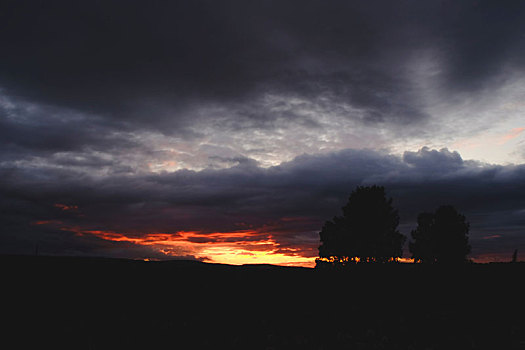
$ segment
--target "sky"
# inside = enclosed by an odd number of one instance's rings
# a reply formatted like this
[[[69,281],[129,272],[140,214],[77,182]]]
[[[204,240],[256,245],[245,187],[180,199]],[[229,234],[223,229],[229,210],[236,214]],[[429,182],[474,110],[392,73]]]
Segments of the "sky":
[[[470,221],[471,258],[478,262],[509,261],[516,248],[521,256],[525,245],[525,3],[507,1],[239,1],[1,1],[0,5],[0,253],[45,255],[96,256],[138,259],[186,259],[233,264],[256,263],[314,266],[322,223],[340,214],[355,186],[383,185],[400,214],[400,231],[409,238],[420,212],[433,211],[441,205],[453,205]],[[410,258],[407,239],[404,258]]]

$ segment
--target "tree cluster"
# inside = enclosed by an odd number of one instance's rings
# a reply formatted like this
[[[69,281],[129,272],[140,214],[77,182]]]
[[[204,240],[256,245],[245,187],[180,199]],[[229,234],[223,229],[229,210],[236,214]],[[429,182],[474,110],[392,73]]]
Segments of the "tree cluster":
[[[403,254],[402,249],[406,239],[397,229],[399,222],[399,216],[397,210],[393,207],[391,198],[387,198],[384,187],[375,186],[358,186],[350,195],[348,202],[342,209],[344,215],[335,217],[330,221],[325,222],[320,233],[319,257],[316,261],[318,266],[345,266],[359,262],[368,262],[383,263],[397,261]],[[464,216],[460,214],[451,206],[442,206],[433,213],[421,213],[418,217],[418,226],[411,234],[413,241],[409,245],[409,249],[415,262],[432,263],[458,263],[466,261],[466,257],[470,251],[468,243],[468,235],[469,225],[466,221]]]

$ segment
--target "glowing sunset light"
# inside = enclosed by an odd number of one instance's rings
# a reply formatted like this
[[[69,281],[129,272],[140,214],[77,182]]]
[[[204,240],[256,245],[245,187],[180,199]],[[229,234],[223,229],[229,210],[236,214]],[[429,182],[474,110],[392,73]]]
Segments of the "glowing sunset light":
[[[270,264],[286,266],[292,266],[315,267],[315,258],[300,255],[301,249],[286,249],[280,248],[278,243],[267,234],[262,234],[253,230],[243,230],[231,232],[216,232],[204,234],[196,231],[181,231],[170,233],[149,233],[136,236],[129,234],[110,231],[94,230],[85,230],[78,228],[64,227],[60,230],[75,232],[78,235],[92,235],[107,241],[120,242],[127,242],[142,246],[148,246],[163,254],[168,258],[180,255],[181,251],[190,253],[197,258],[211,262],[237,265],[248,264]]]
[[[273,250],[265,251],[254,251],[225,246],[212,246],[205,248],[202,252],[205,256],[209,257],[213,262],[236,265],[249,264],[269,264],[287,266],[292,266],[315,267],[315,258],[292,255],[288,255],[281,253],[277,253]]]
[[[312,245],[298,245],[294,247],[282,247],[269,232],[257,230],[241,230],[229,232],[214,232],[208,233],[195,231],[158,232],[144,233],[140,232],[126,233],[112,231],[85,229],[79,227],[65,226],[63,222],[58,220],[41,220],[30,223],[34,225],[54,227],[62,231],[71,232],[78,236],[93,236],[106,241],[124,243],[145,247],[159,254],[150,256],[144,255],[140,259],[157,260],[171,259],[181,256],[193,257],[199,260],[208,262],[237,265],[250,264],[269,264],[287,266],[315,267],[317,261],[331,263],[335,262],[358,263],[362,261],[359,257],[343,257],[317,258],[316,243]],[[511,251],[506,254],[478,254],[471,257],[474,262],[481,263],[510,260]],[[414,259],[404,257],[395,259],[400,263],[413,263]],[[499,239],[502,235],[489,235],[481,238],[484,240]]]
[[[329,257],[317,258],[316,261],[330,263],[335,263],[333,262],[342,263],[359,263],[363,261],[364,262],[373,262],[377,261],[373,258],[362,259],[359,257],[350,257],[346,256],[340,257],[335,256],[331,256]],[[389,262],[404,262],[408,261],[413,262],[413,259],[405,259],[401,260],[401,258],[390,258]]]

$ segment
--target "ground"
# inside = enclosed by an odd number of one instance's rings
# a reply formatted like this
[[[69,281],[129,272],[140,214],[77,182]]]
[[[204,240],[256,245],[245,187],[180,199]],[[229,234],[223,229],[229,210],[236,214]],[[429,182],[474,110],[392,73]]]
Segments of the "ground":
[[[322,271],[310,269],[263,266],[229,266],[186,261],[156,262],[104,259],[2,256],[0,262],[3,279],[4,303],[3,317],[10,321],[3,338],[6,343],[13,338],[19,349],[49,348],[58,349],[192,349],[200,348],[257,349],[525,349],[524,303],[519,283],[525,271],[525,263],[503,264],[473,264],[447,270],[410,264],[360,265],[344,271]]]

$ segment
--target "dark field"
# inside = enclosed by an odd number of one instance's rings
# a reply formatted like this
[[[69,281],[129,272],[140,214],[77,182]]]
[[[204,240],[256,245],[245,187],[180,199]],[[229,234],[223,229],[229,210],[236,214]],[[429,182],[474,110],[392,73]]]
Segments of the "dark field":
[[[217,265],[186,261],[154,262],[102,259],[1,256],[0,261],[2,276],[2,319],[9,325],[2,327],[2,343],[15,342],[11,349],[238,349],[525,349],[524,291],[520,285],[525,275],[525,263],[470,265],[452,269],[439,269],[409,264],[398,264],[383,266],[357,266],[349,271],[328,272],[307,269],[264,266],[237,266]]]

